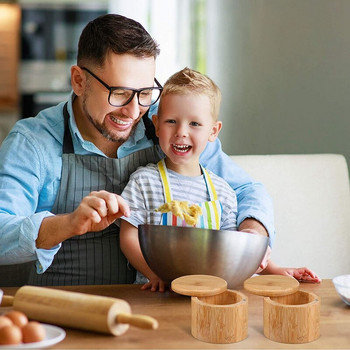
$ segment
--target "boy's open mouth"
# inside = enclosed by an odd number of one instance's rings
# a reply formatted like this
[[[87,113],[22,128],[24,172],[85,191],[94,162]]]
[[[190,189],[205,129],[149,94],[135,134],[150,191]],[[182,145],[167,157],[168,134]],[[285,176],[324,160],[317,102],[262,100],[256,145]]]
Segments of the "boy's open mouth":
[[[172,147],[173,147],[175,151],[184,153],[189,151],[192,147],[193,146],[181,144],[173,144]]]

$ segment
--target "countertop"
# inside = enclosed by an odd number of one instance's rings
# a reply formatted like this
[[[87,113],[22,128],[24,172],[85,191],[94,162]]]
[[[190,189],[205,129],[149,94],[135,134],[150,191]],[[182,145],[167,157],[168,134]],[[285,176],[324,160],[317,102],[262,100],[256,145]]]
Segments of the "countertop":
[[[67,334],[65,339],[51,348],[58,349],[183,349],[228,349],[350,349],[350,308],[341,300],[336,291],[331,280],[325,280],[318,284],[301,284],[300,289],[317,294],[321,300],[320,325],[320,338],[310,343],[298,344],[285,344],[272,341],[266,338],[263,333],[263,297],[251,294],[241,288],[236,288],[248,297],[248,337],[241,342],[228,344],[213,344],[200,341],[191,336],[191,308],[190,297],[183,296],[170,291],[163,293],[147,291],[141,291],[139,285],[78,286],[66,287],[58,287],[61,289],[124,299],[130,304],[133,314],[141,314],[151,316],[158,320],[160,327],[156,330],[145,330],[131,326],[126,333],[118,337],[65,328]],[[18,288],[4,288],[4,294],[14,295]]]

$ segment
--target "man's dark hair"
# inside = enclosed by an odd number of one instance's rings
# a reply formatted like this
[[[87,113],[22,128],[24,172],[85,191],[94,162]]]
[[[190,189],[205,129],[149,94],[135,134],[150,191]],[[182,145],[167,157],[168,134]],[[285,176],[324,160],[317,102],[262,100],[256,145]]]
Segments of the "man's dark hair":
[[[130,54],[137,57],[152,57],[156,58],[160,51],[158,45],[140,23],[124,16],[113,14],[107,14],[96,18],[88,23],[82,32],[79,40],[78,49],[77,64],[80,66],[85,65],[88,61],[99,66],[103,66],[107,54],[110,52],[117,54]]]

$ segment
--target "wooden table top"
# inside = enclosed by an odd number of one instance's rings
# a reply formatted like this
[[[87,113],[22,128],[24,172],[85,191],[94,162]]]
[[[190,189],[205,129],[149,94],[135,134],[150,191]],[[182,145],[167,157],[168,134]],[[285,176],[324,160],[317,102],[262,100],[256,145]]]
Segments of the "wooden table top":
[[[57,287],[60,289],[113,297],[126,300],[130,305],[133,314],[142,314],[154,317],[159,321],[159,328],[155,330],[144,330],[131,326],[126,333],[118,337],[65,328],[67,334],[65,339],[51,348],[58,349],[176,349],[260,349],[350,349],[350,308],[341,300],[336,291],[331,280],[325,280],[318,284],[301,284],[300,289],[317,294],[321,300],[320,331],[321,335],[319,339],[309,343],[299,344],[285,344],[272,341],[266,338],[263,333],[263,297],[251,294],[242,288],[237,288],[248,297],[248,337],[241,342],[228,344],[214,344],[202,342],[191,336],[191,310],[190,297],[177,294],[171,291],[162,293],[147,291],[141,291],[139,285],[78,286],[70,287]],[[3,288],[5,295],[14,295],[18,288]]]

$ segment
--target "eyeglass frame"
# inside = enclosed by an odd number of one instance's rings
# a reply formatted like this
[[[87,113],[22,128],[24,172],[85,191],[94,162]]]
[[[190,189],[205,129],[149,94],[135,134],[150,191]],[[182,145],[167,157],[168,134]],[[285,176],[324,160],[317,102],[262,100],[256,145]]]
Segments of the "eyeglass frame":
[[[131,102],[136,94],[137,94],[138,104],[143,107],[149,107],[155,104],[159,99],[161,95],[163,88],[156,78],[154,78],[154,80],[157,85],[157,87],[147,87],[139,89],[137,89],[126,87],[116,87],[110,86],[101,79],[86,67],[80,67],[81,69],[86,71],[87,72],[98,81],[108,90],[109,90],[108,101],[109,104],[114,107],[121,107],[125,106]],[[125,90],[133,91],[130,97],[124,104],[120,105],[116,105],[111,103],[110,101],[110,97],[113,91],[118,89]],[[145,90],[159,90],[160,92],[158,98],[148,105],[145,105],[141,103],[139,97],[140,93]]]

